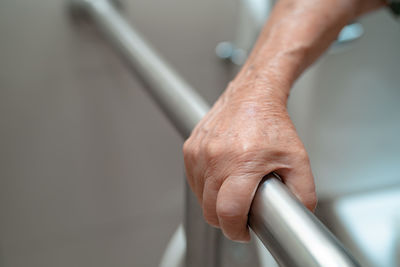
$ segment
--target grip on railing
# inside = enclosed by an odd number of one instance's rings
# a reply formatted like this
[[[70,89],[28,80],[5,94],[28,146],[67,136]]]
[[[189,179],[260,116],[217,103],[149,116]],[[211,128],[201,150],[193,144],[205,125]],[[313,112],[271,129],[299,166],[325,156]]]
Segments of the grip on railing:
[[[342,267],[358,265],[338,241],[312,213],[307,210],[287,188],[275,174],[268,174],[260,184],[254,198],[249,215],[249,225],[281,266],[338,266]],[[146,85],[149,92],[179,132],[183,138],[187,138],[193,128],[208,111],[209,107],[193,88],[184,81],[144,40],[133,27],[128,24],[109,0],[70,0],[73,8],[86,12],[100,28],[128,64],[139,76]]]

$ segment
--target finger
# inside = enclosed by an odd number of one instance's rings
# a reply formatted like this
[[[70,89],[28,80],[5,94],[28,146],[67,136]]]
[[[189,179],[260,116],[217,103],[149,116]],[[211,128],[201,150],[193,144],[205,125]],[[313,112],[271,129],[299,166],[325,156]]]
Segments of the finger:
[[[219,222],[216,210],[216,204],[217,200],[218,192],[221,186],[223,179],[216,179],[212,177],[208,177],[210,178],[207,178],[204,185],[203,196],[203,201],[202,205],[203,213],[205,220],[211,225],[215,227],[220,227]]]
[[[202,203],[203,180],[204,174],[204,168],[205,162],[203,158],[199,156],[199,151],[200,151],[199,147],[196,142],[191,141],[191,142],[186,141],[183,149],[184,155],[185,171],[186,177],[190,187],[196,196],[200,204]]]
[[[293,167],[289,170],[283,171],[277,171],[278,175],[280,175],[283,181],[288,187],[292,193],[294,193],[297,198],[311,211],[314,211],[317,203],[317,199],[315,189],[315,185],[314,180],[311,169],[309,164],[303,163]]]
[[[246,176],[230,176],[221,186],[217,198],[216,210],[220,226],[225,236],[232,240],[237,241],[248,242],[250,238],[249,232],[247,224],[248,218],[248,214],[253,197],[263,174],[258,177],[253,175],[252,177]]]

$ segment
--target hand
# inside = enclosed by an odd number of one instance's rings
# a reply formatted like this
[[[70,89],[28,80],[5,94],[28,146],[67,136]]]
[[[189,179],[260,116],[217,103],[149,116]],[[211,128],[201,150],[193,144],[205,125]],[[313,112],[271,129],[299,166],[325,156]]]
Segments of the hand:
[[[279,0],[275,6],[246,63],[235,80],[218,100],[210,111],[196,127],[184,145],[184,156],[187,176],[190,185],[202,206],[205,219],[213,226],[220,227],[228,238],[238,241],[246,241],[250,239],[247,223],[248,212],[257,187],[263,176],[273,171],[280,175],[284,182],[306,207],[313,211],[316,204],[315,188],[307,154],[288,115],[286,108],[286,100],[291,87],[298,76],[326,50],[344,26],[356,17],[385,5],[383,0],[339,0],[319,1]]]
[[[216,227],[220,227],[226,236],[232,240],[245,242],[250,239],[247,223],[249,210],[253,197],[260,181],[267,174],[274,171],[279,175],[290,189],[308,209],[313,210],[316,204],[315,188],[308,157],[303,145],[299,139],[287,112],[285,104],[272,96],[271,91],[257,85],[253,78],[250,82],[232,83],[218,100],[210,111],[196,127],[189,138],[185,143],[183,147],[187,178],[202,207],[204,216],[207,222]]]

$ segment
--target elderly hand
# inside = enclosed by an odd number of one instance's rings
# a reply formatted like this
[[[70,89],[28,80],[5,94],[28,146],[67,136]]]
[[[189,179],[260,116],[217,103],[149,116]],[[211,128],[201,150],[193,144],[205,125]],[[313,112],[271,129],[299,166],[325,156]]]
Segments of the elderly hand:
[[[191,187],[201,204],[206,221],[216,227],[220,227],[227,237],[236,241],[246,241],[250,239],[247,223],[249,209],[258,184],[265,175],[273,171],[280,175],[283,180],[295,195],[311,210],[315,207],[316,201],[313,179],[307,154],[287,113],[285,105],[271,96],[270,91],[255,85],[255,81],[247,84],[233,82],[215,104],[211,110],[196,127],[184,145],[184,156],[188,180]]]
[[[311,210],[315,207],[316,197],[313,179],[307,154],[287,113],[286,102],[292,85],[299,75],[323,53],[336,38],[342,28],[358,16],[383,6],[385,2],[381,0],[279,0],[275,6],[249,58],[240,73],[214,105],[212,109],[196,127],[184,145],[184,156],[187,175],[190,186],[197,196],[202,206],[205,219],[213,226],[220,227],[228,238],[238,241],[248,241],[250,237],[247,225],[247,218],[250,206],[257,187],[263,176],[271,172],[276,172],[293,193]]]

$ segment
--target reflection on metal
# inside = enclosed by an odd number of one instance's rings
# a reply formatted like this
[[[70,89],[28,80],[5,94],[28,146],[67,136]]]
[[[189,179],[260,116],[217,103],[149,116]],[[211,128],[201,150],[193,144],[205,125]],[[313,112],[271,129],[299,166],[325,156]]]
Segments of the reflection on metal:
[[[177,229],[170,240],[166,250],[165,251],[161,259],[161,263],[160,263],[159,267],[184,267],[185,256],[186,252],[186,243],[185,232],[182,225],[179,225]]]
[[[281,266],[358,266],[341,245],[319,221],[314,215],[307,210],[275,175],[270,174],[263,180],[258,189],[254,199],[249,218],[250,226]],[[86,12],[95,22],[130,66],[135,70],[146,85],[150,94],[159,105],[166,115],[184,138],[188,137],[192,129],[207,112],[209,107],[196,91],[180,78],[172,69],[121,16],[112,4],[107,0],[72,0],[72,6]],[[190,266],[216,266],[218,262],[218,250],[215,236],[208,227],[201,230],[202,242],[209,242],[200,245],[201,248],[206,248],[201,257],[212,257],[204,259],[206,263],[197,264],[189,259]],[[194,212],[195,219],[189,214],[199,208],[194,198],[188,197],[190,203],[187,207],[186,228],[193,228],[193,223],[198,221],[199,212]],[[187,243],[189,248],[192,236],[186,233]]]
[[[335,266],[358,266],[349,254],[343,249],[338,241],[313,214],[306,209],[296,198],[277,178],[274,174],[268,174],[260,185],[253,201],[249,218],[249,224],[256,234],[266,246],[277,261],[282,266],[322,266],[326,267]]]

